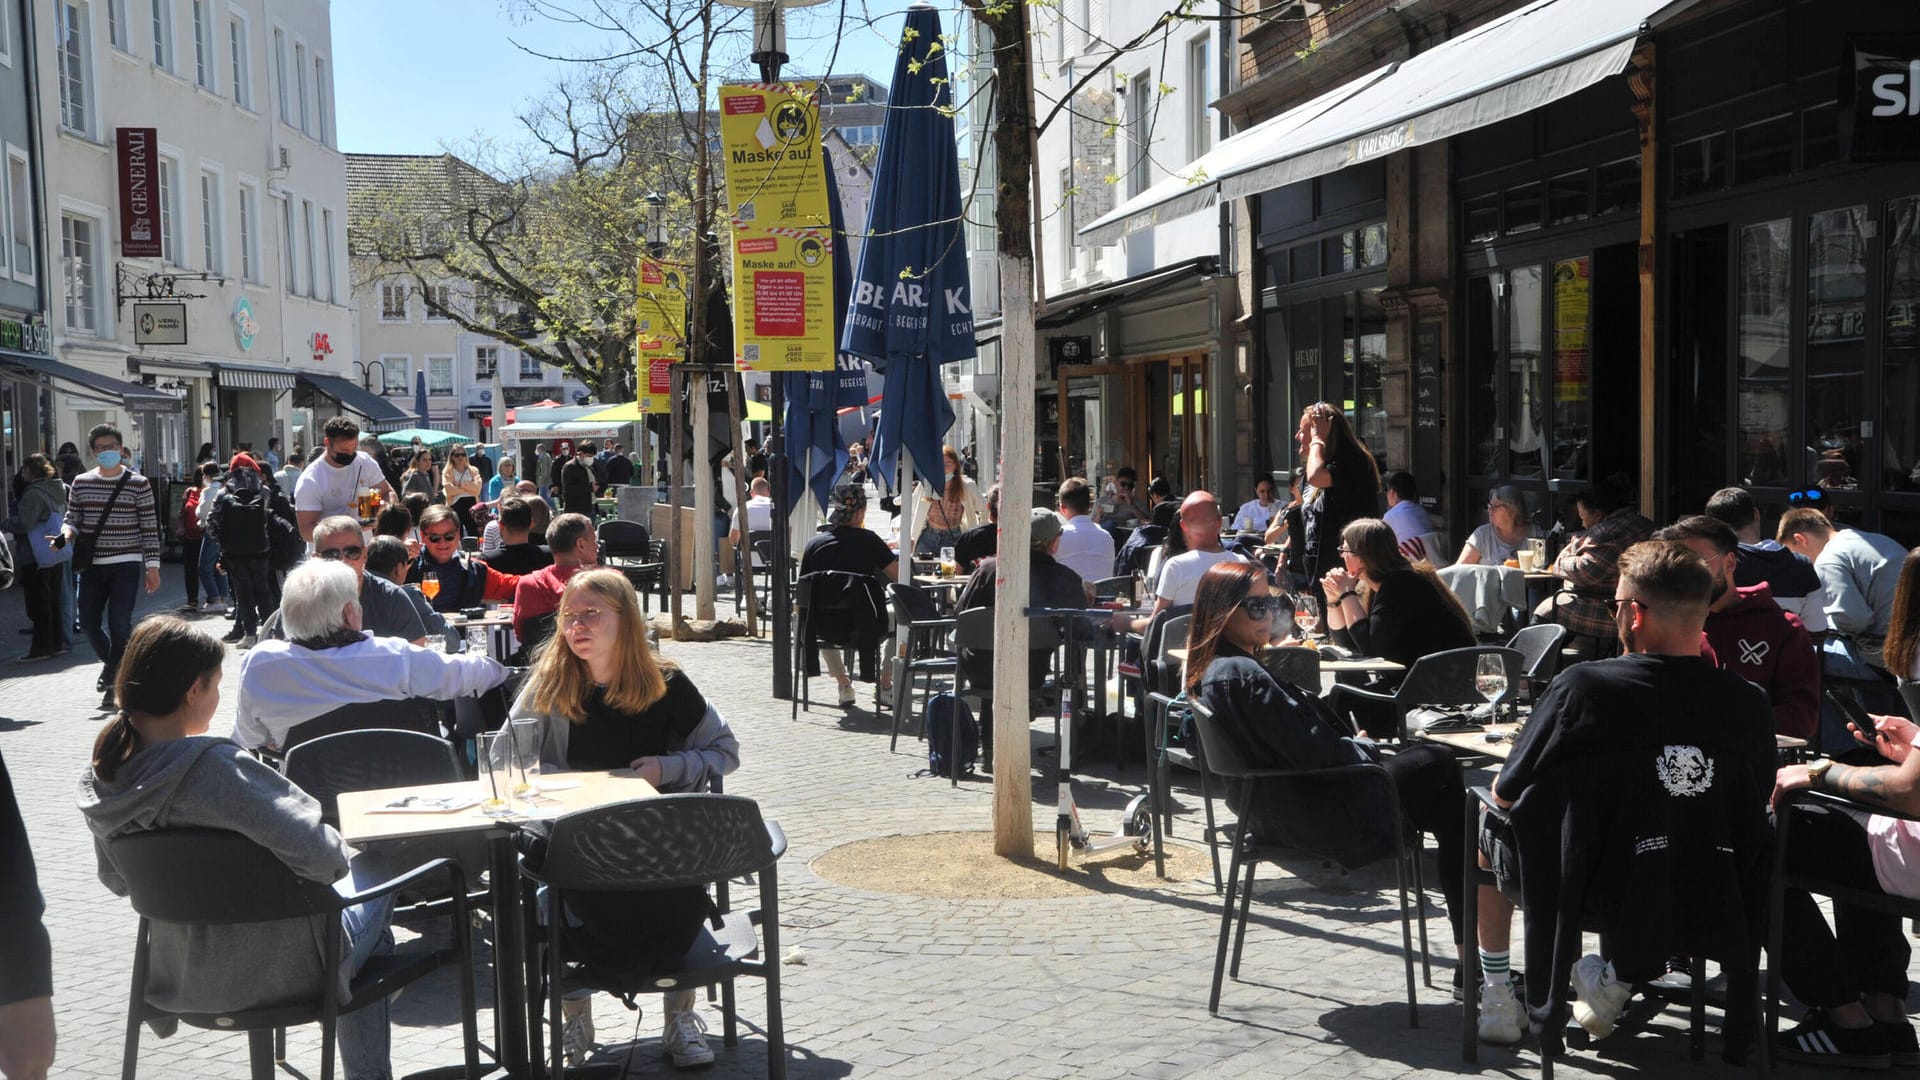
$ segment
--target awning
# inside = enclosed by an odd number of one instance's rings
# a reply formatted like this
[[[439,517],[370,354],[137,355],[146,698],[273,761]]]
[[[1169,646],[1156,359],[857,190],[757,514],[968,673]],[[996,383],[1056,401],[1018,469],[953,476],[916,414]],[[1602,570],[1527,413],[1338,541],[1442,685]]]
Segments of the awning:
[[[180,378],[211,378],[214,372],[211,363],[177,359],[142,356],[133,356],[128,359],[132,369],[143,375],[153,375]]]
[[[0,350],[0,370],[9,370],[33,376],[55,386],[62,391],[110,405],[122,406],[131,412],[176,412],[183,408],[180,398],[154,388],[99,374],[40,355]]]
[[[356,414],[368,422],[362,427],[371,432],[389,431],[414,426],[415,417],[392,402],[344,378],[296,371],[294,377],[297,383],[325,396],[339,401],[343,409]]]
[[[1070,325],[1112,305],[1140,298],[1190,279],[1200,279],[1216,274],[1218,267],[1218,256],[1207,255],[1117,281],[1102,283],[1048,299],[1045,314],[1036,320],[1036,329],[1047,330]]]
[[[496,437],[502,440],[588,439],[623,438],[628,434],[630,424],[580,421],[558,421],[554,422],[530,422],[509,424],[500,431]]]
[[[214,368],[216,381],[224,389],[240,389],[278,391],[292,390],[296,384],[296,373],[290,368],[265,365],[254,365],[223,361]]]
[[[1223,199],[1242,198],[1372,160],[1414,146],[1436,142],[1540,108],[1625,70],[1641,32],[1692,5],[1696,0],[1540,0],[1407,59],[1391,64],[1223,140],[1211,151],[1079,231],[1093,245],[1112,244],[1129,232],[1200,211]]]

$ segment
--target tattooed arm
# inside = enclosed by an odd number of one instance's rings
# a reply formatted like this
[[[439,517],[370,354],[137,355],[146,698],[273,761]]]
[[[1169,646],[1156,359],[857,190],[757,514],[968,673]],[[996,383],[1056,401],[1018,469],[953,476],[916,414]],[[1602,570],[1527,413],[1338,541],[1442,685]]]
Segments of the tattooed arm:
[[[1905,814],[1920,814],[1920,754],[1909,754],[1898,764],[1862,767],[1833,763],[1817,783],[1813,782],[1808,765],[1787,765],[1778,771],[1772,800],[1776,808],[1782,794],[1809,787],[1871,806]]]

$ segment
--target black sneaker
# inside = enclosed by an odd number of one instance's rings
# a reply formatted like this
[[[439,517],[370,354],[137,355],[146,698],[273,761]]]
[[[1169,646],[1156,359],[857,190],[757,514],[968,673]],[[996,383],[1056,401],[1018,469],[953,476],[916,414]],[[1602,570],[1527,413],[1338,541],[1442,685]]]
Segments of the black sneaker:
[[[104,672],[96,679],[96,692],[107,692],[109,688],[109,678]]]
[[[111,712],[117,708],[117,702],[113,691],[109,689],[104,692],[100,707],[102,711]]]
[[[227,643],[237,643],[241,641],[244,636],[244,632],[237,624],[234,629],[221,637],[221,641]]]
[[[1821,1009],[1811,1009],[1798,1026],[1777,1036],[1775,1046],[1776,1054],[1784,1060],[1832,1068],[1889,1069],[1894,1061],[1888,1043],[1888,1032],[1876,1025],[1861,1029],[1846,1029],[1833,1024]]]
[[[1876,1028],[1884,1032],[1894,1066],[1908,1068],[1920,1066],[1920,1039],[1909,1022],[1902,1020],[1895,1022],[1876,1022]]]

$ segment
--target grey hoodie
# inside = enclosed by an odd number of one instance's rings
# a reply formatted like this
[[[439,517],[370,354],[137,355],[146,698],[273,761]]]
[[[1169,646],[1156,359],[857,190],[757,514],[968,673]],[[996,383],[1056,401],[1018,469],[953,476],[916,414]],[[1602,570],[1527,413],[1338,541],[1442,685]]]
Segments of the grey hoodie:
[[[335,831],[323,823],[318,802],[230,740],[200,736],[145,746],[120,767],[112,781],[101,780],[90,767],[79,784],[79,806],[95,838],[100,880],[116,894],[126,895],[126,885],[107,857],[103,841],[129,833],[162,828],[207,827],[239,832],[273,852],[301,877],[330,884],[347,873],[348,849]],[[316,998],[320,988],[316,981],[324,948],[324,916],[228,926],[192,927],[154,923],[151,931],[150,1003],[174,1012],[224,1012]],[[341,972],[341,990],[345,993],[347,972]]]
[[[19,499],[15,515],[6,519],[5,526],[7,531],[23,536],[33,527],[42,524],[53,513],[65,514],[68,500],[66,485],[55,477],[44,477],[28,485]]]

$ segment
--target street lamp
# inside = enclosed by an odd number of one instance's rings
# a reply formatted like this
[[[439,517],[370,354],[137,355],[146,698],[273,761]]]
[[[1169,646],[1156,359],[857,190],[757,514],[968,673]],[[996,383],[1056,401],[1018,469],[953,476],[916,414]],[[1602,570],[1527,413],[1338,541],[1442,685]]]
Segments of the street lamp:
[[[664,256],[667,240],[665,217],[665,196],[657,191],[646,196],[648,207],[648,222],[646,239],[650,256],[657,259]]]
[[[384,379],[385,371],[383,362],[379,360],[371,361],[354,361],[354,367],[361,378],[363,388],[370,393],[385,393]],[[380,390],[375,391],[372,384],[373,372],[374,367],[380,368],[382,385]]]
[[[751,8],[752,12],[754,49],[750,58],[760,66],[763,81],[774,82],[779,79],[781,67],[789,60],[786,50],[785,10],[819,5],[826,0],[716,0],[724,6]]]

